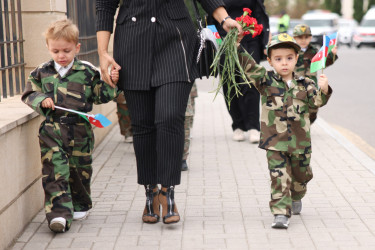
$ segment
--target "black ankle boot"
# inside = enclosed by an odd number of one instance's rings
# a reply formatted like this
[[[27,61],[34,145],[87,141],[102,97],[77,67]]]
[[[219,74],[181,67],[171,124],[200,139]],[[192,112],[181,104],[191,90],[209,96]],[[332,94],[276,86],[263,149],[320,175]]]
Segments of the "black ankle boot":
[[[160,191],[157,185],[147,185],[145,186],[146,192],[146,203],[142,218],[143,222],[148,223],[156,223],[159,221],[160,217],[160,204],[158,196]]]

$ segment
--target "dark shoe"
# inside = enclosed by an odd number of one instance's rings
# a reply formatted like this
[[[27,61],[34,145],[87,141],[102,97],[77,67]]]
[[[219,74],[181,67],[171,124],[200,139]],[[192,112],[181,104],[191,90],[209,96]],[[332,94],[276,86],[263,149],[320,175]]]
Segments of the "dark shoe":
[[[274,228],[287,229],[289,224],[289,218],[285,215],[275,215],[274,220],[272,224],[272,228]]]
[[[162,207],[162,211],[163,223],[168,224],[175,223],[179,222],[180,218],[174,199],[174,188],[175,187],[172,186],[168,187],[162,187],[162,188],[159,195],[159,200]]]
[[[186,160],[183,160],[182,162],[181,171],[187,171],[188,170],[188,166]]]
[[[157,185],[148,185],[144,188],[146,188],[146,205],[143,214],[142,220],[146,223],[156,223],[159,221],[160,217],[160,204],[158,196],[160,191]]]
[[[292,201],[292,211],[293,215],[297,215],[300,214],[300,213],[302,209],[302,201],[300,200],[296,200],[298,201]]]

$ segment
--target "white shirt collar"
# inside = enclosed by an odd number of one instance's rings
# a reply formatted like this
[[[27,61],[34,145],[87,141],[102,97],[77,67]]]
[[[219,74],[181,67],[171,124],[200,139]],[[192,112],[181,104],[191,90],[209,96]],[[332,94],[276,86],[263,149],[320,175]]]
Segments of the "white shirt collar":
[[[287,81],[287,84],[290,89],[291,83],[292,85],[292,80],[288,80],[290,81]]]
[[[62,77],[68,72],[73,65],[74,64],[74,60],[72,60],[70,64],[64,67],[65,66],[62,66],[55,61],[54,62],[54,67],[55,69],[60,75]]]

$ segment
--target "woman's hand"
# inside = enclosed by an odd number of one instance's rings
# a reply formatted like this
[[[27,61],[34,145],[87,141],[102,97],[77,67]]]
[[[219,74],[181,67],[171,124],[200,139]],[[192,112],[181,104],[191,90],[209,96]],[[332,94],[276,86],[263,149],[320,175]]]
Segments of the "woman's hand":
[[[243,36],[243,32],[242,28],[239,23],[231,18],[226,19],[223,25],[223,29],[227,32],[230,32],[228,31],[234,28],[237,28],[239,32],[238,35],[240,39],[240,36],[242,41]]]
[[[237,28],[239,32],[238,33],[238,42],[240,42],[244,36],[243,33],[242,27],[239,24],[239,23],[231,18],[227,18],[222,25],[224,30],[227,32],[234,28]],[[212,14],[215,19],[221,24],[224,19],[224,18],[228,17],[228,14],[225,8],[223,7],[219,7]]]
[[[108,53],[101,53],[103,54],[99,54],[100,64],[100,68],[103,80],[112,87],[115,88],[117,82],[113,82],[109,74],[108,69],[110,66],[110,72],[117,70],[117,71],[121,69],[121,68],[115,61]]]

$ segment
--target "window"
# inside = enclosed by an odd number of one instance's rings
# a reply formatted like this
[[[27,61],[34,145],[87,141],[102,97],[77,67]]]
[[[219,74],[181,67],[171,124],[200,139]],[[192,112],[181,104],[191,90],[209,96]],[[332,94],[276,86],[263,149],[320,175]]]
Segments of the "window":
[[[78,58],[82,60],[88,61],[94,65],[99,66],[99,60],[97,52],[97,44],[95,24],[96,12],[95,5],[95,1],[91,0],[67,0],[67,14],[68,18],[72,20],[77,26],[80,32],[79,42],[81,43],[81,49]]]
[[[0,84],[1,82],[0,91],[0,97],[6,98],[9,96],[13,96],[16,94],[20,94],[25,85],[25,78],[23,46],[22,22],[21,19],[21,0],[2,0],[0,3]]]

